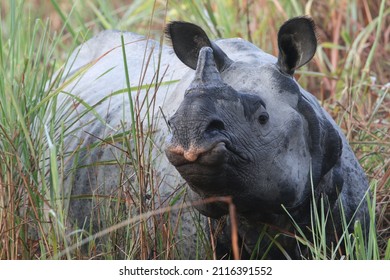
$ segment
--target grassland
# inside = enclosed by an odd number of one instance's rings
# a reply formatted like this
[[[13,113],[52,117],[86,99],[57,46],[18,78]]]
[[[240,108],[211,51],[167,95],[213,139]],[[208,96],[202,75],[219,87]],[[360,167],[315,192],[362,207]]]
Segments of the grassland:
[[[114,258],[111,254],[96,255],[90,242],[90,251],[85,255],[77,245],[74,251],[63,251],[82,239],[76,230],[71,239],[67,236],[63,221],[67,214],[56,196],[60,193],[63,171],[61,167],[61,137],[56,139],[56,125],[48,120],[48,112],[54,112],[53,98],[58,94],[59,81],[51,80],[55,72],[63,65],[74,48],[102,30],[115,29],[137,32],[162,41],[164,24],[171,20],[185,20],[200,24],[214,38],[241,37],[250,41],[270,53],[277,55],[276,37],[278,28],[288,17],[310,14],[317,24],[317,31],[320,43],[315,59],[295,76],[301,85],[317,96],[345,133],[368,177],[376,199],[372,209],[372,219],[376,226],[376,234],[372,235],[368,245],[362,247],[351,242],[346,259],[367,259],[390,258],[390,168],[390,43],[390,9],[388,1],[349,0],[331,1],[272,0],[183,1],[123,0],[107,1],[95,0],[79,1],[37,0],[17,1],[2,1],[0,5],[0,221],[0,259],[51,259],[60,255],[64,258]],[[140,248],[127,258],[147,258],[146,254]],[[319,252],[311,254],[313,258],[333,258],[328,253]],[[53,214],[49,220],[45,214],[45,209],[52,209]],[[132,246],[144,247],[142,240],[135,242]],[[49,166],[41,164],[47,159],[51,160]],[[31,232],[38,233],[39,238],[32,238]],[[160,258],[171,258],[167,254]],[[47,88],[49,80],[52,87]]]

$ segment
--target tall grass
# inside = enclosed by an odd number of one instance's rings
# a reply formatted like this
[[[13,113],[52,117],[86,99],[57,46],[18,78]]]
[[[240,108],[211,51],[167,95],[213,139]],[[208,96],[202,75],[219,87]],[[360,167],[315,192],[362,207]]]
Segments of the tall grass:
[[[370,235],[367,242],[358,223],[354,234],[342,236],[346,253],[342,257],[349,259],[390,259],[389,162],[390,155],[389,90],[389,42],[390,10],[385,1],[277,1],[246,1],[242,0],[216,1],[156,1],[150,0],[120,1],[46,1],[19,1],[2,1],[0,8],[0,239],[0,259],[99,258],[144,258],[169,259],[179,256],[175,249],[175,235],[179,235],[178,226],[169,223],[170,209],[155,209],[153,204],[131,203],[124,192],[112,197],[100,207],[112,226],[95,234],[83,228],[68,229],[68,204],[63,188],[66,159],[64,139],[69,132],[62,122],[57,122],[57,96],[65,86],[54,74],[64,64],[75,47],[100,31],[106,29],[118,29],[147,34],[161,42],[164,23],[170,20],[187,20],[201,25],[214,39],[226,37],[243,37],[270,53],[277,54],[276,30],[284,20],[297,15],[311,14],[317,23],[320,45],[314,61],[298,73],[299,82],[317,96],[343,129],[367,173],[376,195],[370,206]],[[151,119],[144,120],[136,119],[137,114],[132,114],[135,118],[131,129],[124,128],[112,139],[100,139],[95,146],[120,142],[123,152],[113,164],[123,167],[131,163],[139,190],[133,200],[140,203],[150,188],[159,184],[149,162],[153,160],[148,146],[155,124]],[[340,257],[336,248],[326,248],[321,232],[326,214],[312,218],[315,228],[313,242],[301,235],[297,240],[309,248],[311,258],[330,259]],[[206,237],[202,237],[197,242],[200,248],[206,248],[208,258],[214,258]],[[177,193],[170,206],[180,209],[179,198],[181,193]],[[134,95],[140,88],[127,86],[128,95]],[[153,239],[145,226],[147,221],[153,224]],[[142,103],[133,104],[133,113],[141,109]],[[135,151],[129,141],[129,134],[135,143]],[[101,248],[98,240],[107,236]],[[199,258],[204,258],[203,249],[199,249]],[[124,243],[122,249],[116,247],[118,241]],[[86,111],[93,111],[93,107],[87,106]],[[200,218],[194,215],[195,222]],[[144,130],[145,123],[149,129]]]

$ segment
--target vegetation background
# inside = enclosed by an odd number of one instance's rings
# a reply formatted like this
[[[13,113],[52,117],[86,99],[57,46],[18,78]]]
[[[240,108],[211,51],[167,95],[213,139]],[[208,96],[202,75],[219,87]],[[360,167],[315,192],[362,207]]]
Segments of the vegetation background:
[[[202,26],[212,38],[241,37],[252,42],[267,52],[277,55],[277,29],[284,21],[295,16],[310,15],[316,23],[320,43],[314,60],[295,75],[301,85],[317,96],[322,104],[342,128],[368,176],[372,188],[376,194],[375,217],[377,232],[374,249],[350,255],[346,258],[390,258],[389,238],[390,234],[390,98],[390,2],[386,0],[308,0],[220,0],[212,1],[116,0],[108,1],[100,0],[70,1],[50,0],[1,1],[0,8],[0,239],[0,259],[43,259],[58,256],[58,252],[69,246],[61,228],[44,218],[41,210],[46,206],[55,210],[55,200],[47,200],[41,193],[42,189],[56,189],[52,182],[60,179],[56,173],[42,168],[42,161],[47,157],[48,132],[40,125],[44,119],[47,111],[52,109],[49,101],[54,96],[45,86],[54,73],[63,65],[73,49],[78,45],[105,29],[114,29],[137,32],[158,40],[164,40],[163,30],[166,23],[171,20],[181,20],[190,21]],[[62,156],[55,151],[62,143],[49,143],[50,159],[58,159]],[[28,233],[30,224],[36,224],[41,235],[39,240],[32,239]],[[66,254],[67,258],[80,258],[78,254]],[[95,258],[94,252],[90,252],[89,257]]]

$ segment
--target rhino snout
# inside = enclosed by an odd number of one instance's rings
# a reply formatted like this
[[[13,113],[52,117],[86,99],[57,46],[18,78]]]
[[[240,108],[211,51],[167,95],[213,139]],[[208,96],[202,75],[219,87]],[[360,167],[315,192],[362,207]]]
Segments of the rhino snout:
[[[168,159],[175,167],[179,167],[186,164],[193,163],[209,166],[216,165],[222,165],[226,160],[227,151],[226,144],[223,142],[218,141],[210,145],[201,147],[191,145],[188,149],[184,149],[183,146],[177,145],[169,145],[165,151]]]
[[[223,133],[226,132],[224,123],[221,119],[214,116],[203,117],[201,120],[199,117],[202,113],[198,111],[191,110],[186,106],[182,106],[182,107],[175,116],[170,119],[168,123],[172,131],[171,140],[170,138],[166,152],[167,156],[173,165],[177,166],[186,163],[200,163],[206,165],[211,165],[220,164],[225,156],[226,150],[226,144],[229,144]],[[200,103],[198,107],[204,109],[204,104]]]

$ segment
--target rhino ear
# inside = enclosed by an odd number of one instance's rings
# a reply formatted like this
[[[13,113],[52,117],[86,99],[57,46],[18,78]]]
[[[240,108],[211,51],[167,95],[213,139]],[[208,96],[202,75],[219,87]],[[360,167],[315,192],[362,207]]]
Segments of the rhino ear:
[[[178,58],[186,65],[191,68],[195,70],[197,65],[198,58],[200,50],[204,47],[210,47],[213,49],[213,53],[214,57],[217,67],[220,72],[227,68],[232,62],[227,56],[215,43],[211,42],[204,30],[200,27],[194,24],[186,22],[174,21],[167,25],[165,32],[169,39],[171,40],[174,51]]]
[[[317,37],[315,31],[315,25],[312,19],[308,17],[297,17],[289,20],[282,25],[278,33],[278,42],[279,54],[277,64],[280,70],[286,74],[293,75],[295,70],[310,61],[316,52],[317,42]]]

